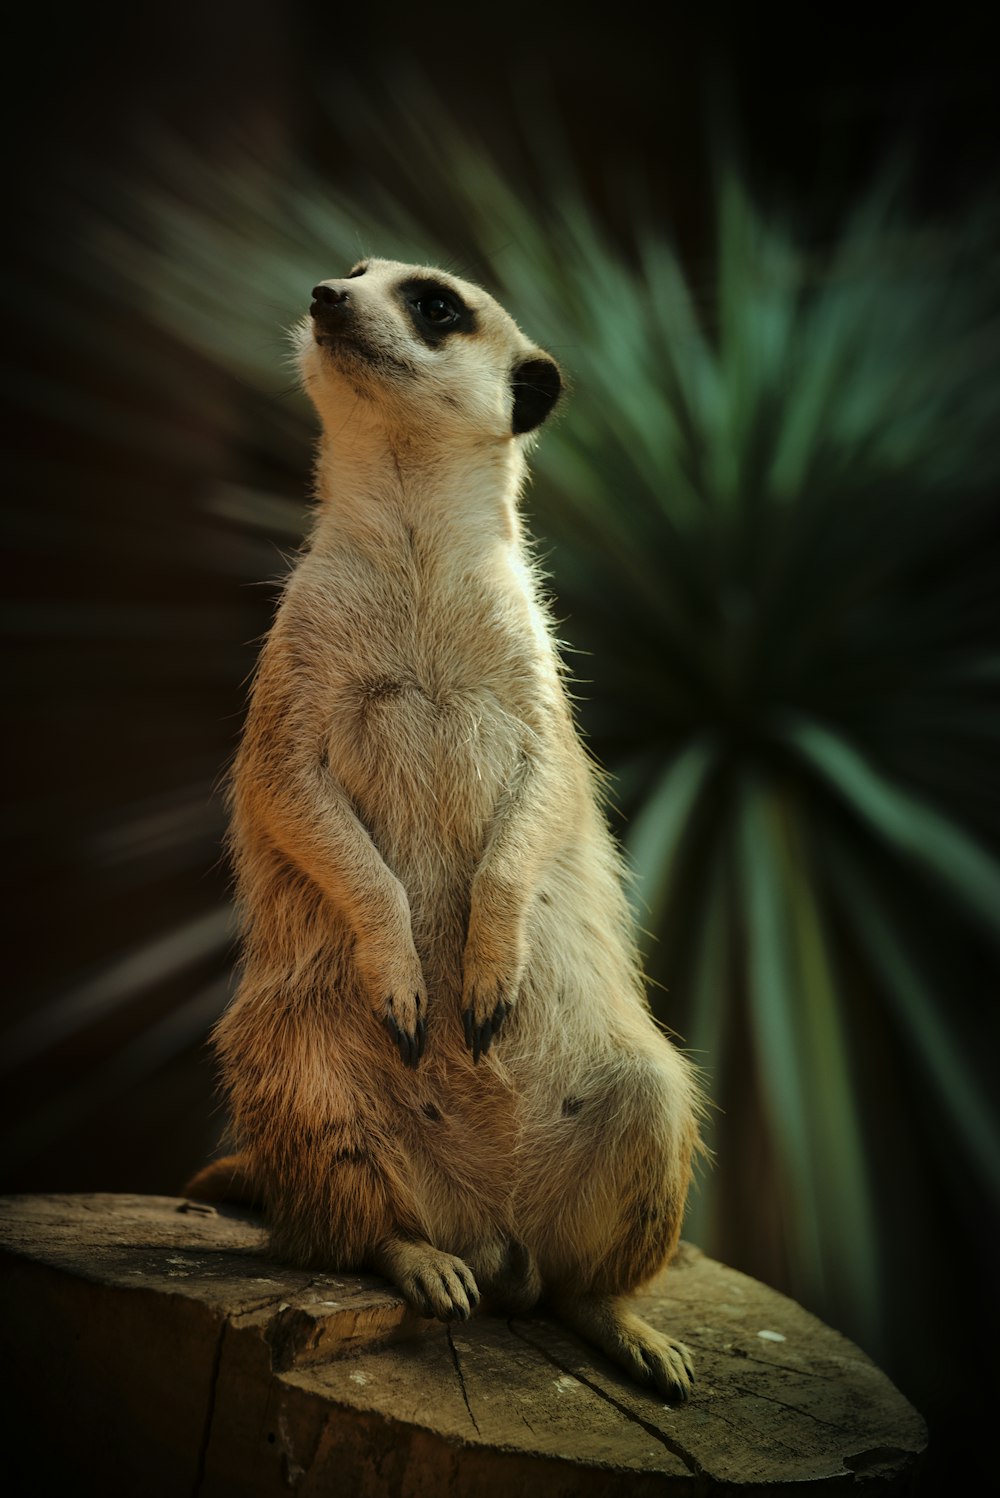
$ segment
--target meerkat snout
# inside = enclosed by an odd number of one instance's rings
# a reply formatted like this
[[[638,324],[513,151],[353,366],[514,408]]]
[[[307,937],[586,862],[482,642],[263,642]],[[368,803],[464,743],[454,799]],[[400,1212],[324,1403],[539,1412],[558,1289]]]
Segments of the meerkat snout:
[[[309,312],[312,319],[314,340],[319,346],[326,347],[339,337],[343,337],[352,322],[356,320],[356,308],[352,302],[349,292],[328,283],[319,283],[313,290]]]
[[[310,307],[310,313],[314,318],[323,316],[328,309],[346,304],[349,300],[349,293],[345,290],[340,290],[326,283],[321,283],[314,288],[312,293],[313,301]]]

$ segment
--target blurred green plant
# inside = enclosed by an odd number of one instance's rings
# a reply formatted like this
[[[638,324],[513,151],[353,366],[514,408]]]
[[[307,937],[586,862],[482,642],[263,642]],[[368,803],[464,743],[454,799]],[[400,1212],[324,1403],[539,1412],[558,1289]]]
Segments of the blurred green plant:
[[[996,945],[1000,935],[1000,818],[993,789],[998,740],[997,506],[1000,350],[994,215],[977,209],[961,223],[913,225],[899,182],[886,180],[859,203],[834,242],[817,242],[809,226],[763,218],[734,167],[718,167],[716,251],[694,279],[636,192],[620,238],[600,226],[557,120],[526,120],[535,177],[514,177],[441,113],[419,82],[400,74],[393,114],[341,96],[330,107],[338,130],[349,120],[359,146],[350,187],[294,163],[233,160],[225,170],[160,141],[149,186],[108,195],[87,249],[96,275],[112,275],[120,296],[262,396],[264,442],[308,444],[314,426],[300,396],[284,391],[276,333],[302,315],[312,285],[368,253],[447,264],[490,285],[530,333],[565,362],[575,388],[567,410],[541,440],[531,498],[593,750],[613,774],[657,1011],[697,1055],[718,1110],[713,1134],[720,1164],[702,1181],[688,1230],[708,1248],[782,1284],[879,1352],[884,1348],[901,1257],[947,1219],[962,1222],[962,1193],[993,1202],[1000,1187],[1000,1138],[989,1088],[996,1032]],[[257,486],[214,496],[259,530],[287,511],[287,496]]]

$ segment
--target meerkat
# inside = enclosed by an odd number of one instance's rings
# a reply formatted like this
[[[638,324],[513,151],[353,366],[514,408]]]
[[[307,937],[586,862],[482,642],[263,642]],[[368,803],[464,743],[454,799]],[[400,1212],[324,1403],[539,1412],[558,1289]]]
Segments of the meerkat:
[[[301,378],[321,421],[314,528],[286,585],[259,662],[231,784],[231,841],[243,928],[240,987],[214,1034],[239,1154],[208,1167],[188,1187],[192,1195],[256,1198],[265,1208],[276,1254],[300,1266],[381,1272],[423,1317],[466,1318],[481,1304],[522,1313],[540,1301],[634,1376],[674,1400],[691,1392],[690,1352],[630,1311],[627,1297],[670,1261],[678,1239],[698,1138],[699,1094],[691,1065],[656,1026],[647,1005],[618,853],[604,816],[600,778],[577,733],[546,600],[518,512],[528,450],[563,389],[559,367],[484,290],[441,270],[371,258],[315,288],[310,312],[294,333]]]

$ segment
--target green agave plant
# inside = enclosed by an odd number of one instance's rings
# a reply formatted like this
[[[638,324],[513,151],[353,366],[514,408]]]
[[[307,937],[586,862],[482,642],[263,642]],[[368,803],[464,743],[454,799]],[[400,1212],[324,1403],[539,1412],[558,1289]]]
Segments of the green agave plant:
[[[488,282],[529,333],[563,360],[575,388],[567,410],[542,439],[530,499],[593,751],[611,773],[615,824],[628,849],[655,1010],[700,1060],[715,1107],[710,1134],[719,1162],[701,1179],[687,1232],[708,1249],[784,1285],[882,1355],[904,1363],[922,1334],[910,1326],[912,1298],[928,1291],[927,1259],[1000,1189],[1000,1137],[989,1089],[1000,915],[1000,816],[990,788],[1000,734],[996,495],[1000,466],[998,283],[988,214],[943,226],[910,224],[891,182],[866,196],[832,244],[758,212],[734,168],[717,171],[717,251],[698,291],[639,193],[620,242],[600,227],[554,120],[533,131],[540,188],[526,193],[413,82],[400,78],[394,115],[338,98],[332,124],[350,119],[365,152],[349,190],[290,162],[207,164],[160,140],[153,188],[107,186],[80,262],[122,306],[134,307],[242,384],[260,413],[259,445],[285,474],[310,444],[313,422],[282,365],[281,330],[302,315],[311,285],[368,252],[441,263]],[[261,479],[216,485],[205,503],[247,529],[292,544],[303,520],[298,497]]]

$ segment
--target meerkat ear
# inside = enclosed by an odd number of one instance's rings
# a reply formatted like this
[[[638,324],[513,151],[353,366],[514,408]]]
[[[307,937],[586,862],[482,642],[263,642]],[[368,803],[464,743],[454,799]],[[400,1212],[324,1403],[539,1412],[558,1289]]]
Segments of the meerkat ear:
[[[540,354],[524,360],[514,367],[511,374],[513,394],[512,431],[516,436],[533,430],[547,418],[561,393],[562,381],[559,367],[549,355]]]

